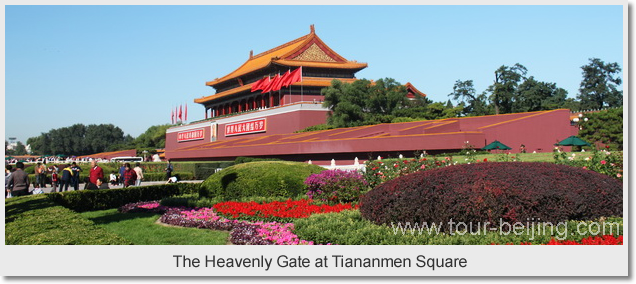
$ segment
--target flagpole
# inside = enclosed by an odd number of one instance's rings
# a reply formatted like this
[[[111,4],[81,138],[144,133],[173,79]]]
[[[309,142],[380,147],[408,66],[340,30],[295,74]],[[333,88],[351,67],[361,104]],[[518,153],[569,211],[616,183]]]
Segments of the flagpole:
[[[299,68],[301,68],[300,72],[301,78],[301,101],[303,101],[303,81],[302,70],[302,66]]]

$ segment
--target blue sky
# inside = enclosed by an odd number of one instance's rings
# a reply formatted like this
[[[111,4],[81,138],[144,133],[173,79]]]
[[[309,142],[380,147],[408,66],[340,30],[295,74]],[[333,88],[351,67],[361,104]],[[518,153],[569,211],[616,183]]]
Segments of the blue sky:
[[[623,65],[623,6],[589,6],[5,6],[5,137],[15,137],[22,142],[43,132],[77,123],[90,124],[113,123],[135,138],[151,126],[170,122],[170,111],[175,105],[188,103],[190,122],[204,118],[204,107],[193,102],[194,98],[214,94],[214,89],[205,86],[205,82],[228,74],[247,60],[251,49],[257,54],[309,33],[309,25],[314,24],[318,35],[333,49],[347,59],[368,63],[369,67],[356,74],[358,78],[376,79],[390,77],[402,83],[411,82],[434,101],[446,101],[456,80],[473,80],[477,91],[482,92],[493,82],[494,72],[501,65],[523,64],[537,80],[554,83],[568,91],[570,97],[576,97],[581,79],[581,67],[593,57]]]

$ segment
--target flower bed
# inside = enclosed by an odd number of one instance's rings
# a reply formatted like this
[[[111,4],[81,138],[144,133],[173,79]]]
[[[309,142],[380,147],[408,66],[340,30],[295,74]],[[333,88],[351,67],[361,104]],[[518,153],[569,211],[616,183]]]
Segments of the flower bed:
[[[314,204],[312,200],[303,199],[299,200],[275,201],[261,204],[254,202],[239,202],[231,201],[219,203],[213,206],[217,213],[229,218],[236,218],[257,221],[265,220],[270,221],[290,221],[291,219],[306,218],[313,214],[324,213],[339,212],[345,210],[357,209],[359,205],[352,205],[351,203],[331,205],[324,204],[320,205]]]
[[[313,242],[302,240],[293,233],[294,225],[290,223],[266,222],[253,222],[237,220],[231,220],[218,215],[213,208],[200,208],[196,209],[180,208],[162,206],[156,201],[152,202],[142,202],[124,205],[120,208],[120,212],[166,212],[161,216],[160,221],[165,224],[184,227],[192,227],[216,230],[224,230],[231,231],[230,236],[230,240],[233,244],[242,245],[313,245]]]
[[[622,234],[617,237],[610,235],[603,235],[601,236],[590,236],[586,238],[581,239],[579,242],[571,240],[557,240],[553,239],[549,242],[544,245],[623,245],[623,238]],[[522,245],[532,245],[531,241],[519,244]],[[505,245],[513,245],[512,243],[508,243]]]

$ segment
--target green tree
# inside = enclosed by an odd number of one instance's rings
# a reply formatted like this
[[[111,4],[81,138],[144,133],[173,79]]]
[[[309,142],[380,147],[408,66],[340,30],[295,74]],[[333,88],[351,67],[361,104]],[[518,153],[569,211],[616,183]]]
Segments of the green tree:
[[[517,62],[514,66],[510,67],[503,65],[495,71],[495,79],[493,84],[487,89],[491,94],[490,99],[494,107],[495,114],[506,113],[511,113],[513,110],[513,103],[517,87],[524,78],[528,70],[522,65]]]
[[[583,139],[589,142],[600,142],[604,144],[609,145],[615,149],[623,150],[623,107],[618,108],[615,108],[593,113],[586,113],[584,117],[588,119],[580,122],[581,129],[579,132],[579,136]]]
[[[338,80],[333,80],[330,87],[324,88],[321,92],[325,99],[323,106],[332,111],[327,120],[328,125],[336,127],[351,127],[372,124],[390,122],[395,116],[395,112],[408,106],[408,101],[406,98],[407,91],[405,87],[391,78],[378,79],[375,83],[365,79],[357,80],[350,84],[344,83]]]
[[[461,102],[464,106],[462,114],[466,116],[478,116],[490,114],[488,108],[487,99],[485,94],[477,95],[472,80],[462,81],[458,79],[453,87],[453,92],[448,95],[454,100]]]
[[[512,108],[512,112],[524,112],[548,110],[557,109],[565,106],[567,91],[561,88],[558,88],[555,83],[549,83],[536,81],[533,76],[531,76],[518,86]]]
[[[581,67],[583,71],[583,79],[580,85],[579,93],[577,97],[580,100],[582,109],[600,109],[606,107],[620,107],[623,103],[623,91],[616,88],[622,83],[621,77],[617,76],[621,71],[621,67],[616,63],[605,63],[601,60],[597,58],[590,58],[590,63]]]
[[[172,125],[168,124],[162,125],[157,125],[149,127],[146,131],[136,138],[134,140],[132,143],[137,149],[142,148],[152,148],[154,149],[165,148],[165,140],[166,130]]]
[[[120,143],[127,143],[123,132],[120,128],[110,124],[90,125],[76,124],[69,127],[64,127],[51,130],[36,137],[32,137],[27,140],[27,144],[31,145],[32,153],[41,155],[48,154],[83,155],[104,152],[112,145]]]

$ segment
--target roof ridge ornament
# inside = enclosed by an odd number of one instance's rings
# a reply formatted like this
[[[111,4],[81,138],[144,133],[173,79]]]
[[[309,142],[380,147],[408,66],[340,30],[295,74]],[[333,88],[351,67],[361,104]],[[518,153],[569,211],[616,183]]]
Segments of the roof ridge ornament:
[[[249,58],[252,59],[253,57],[253,50],[250,50]]]
[[[314,24],[311,24],[310,27],[310,33],[315,33],[315,29]]]

